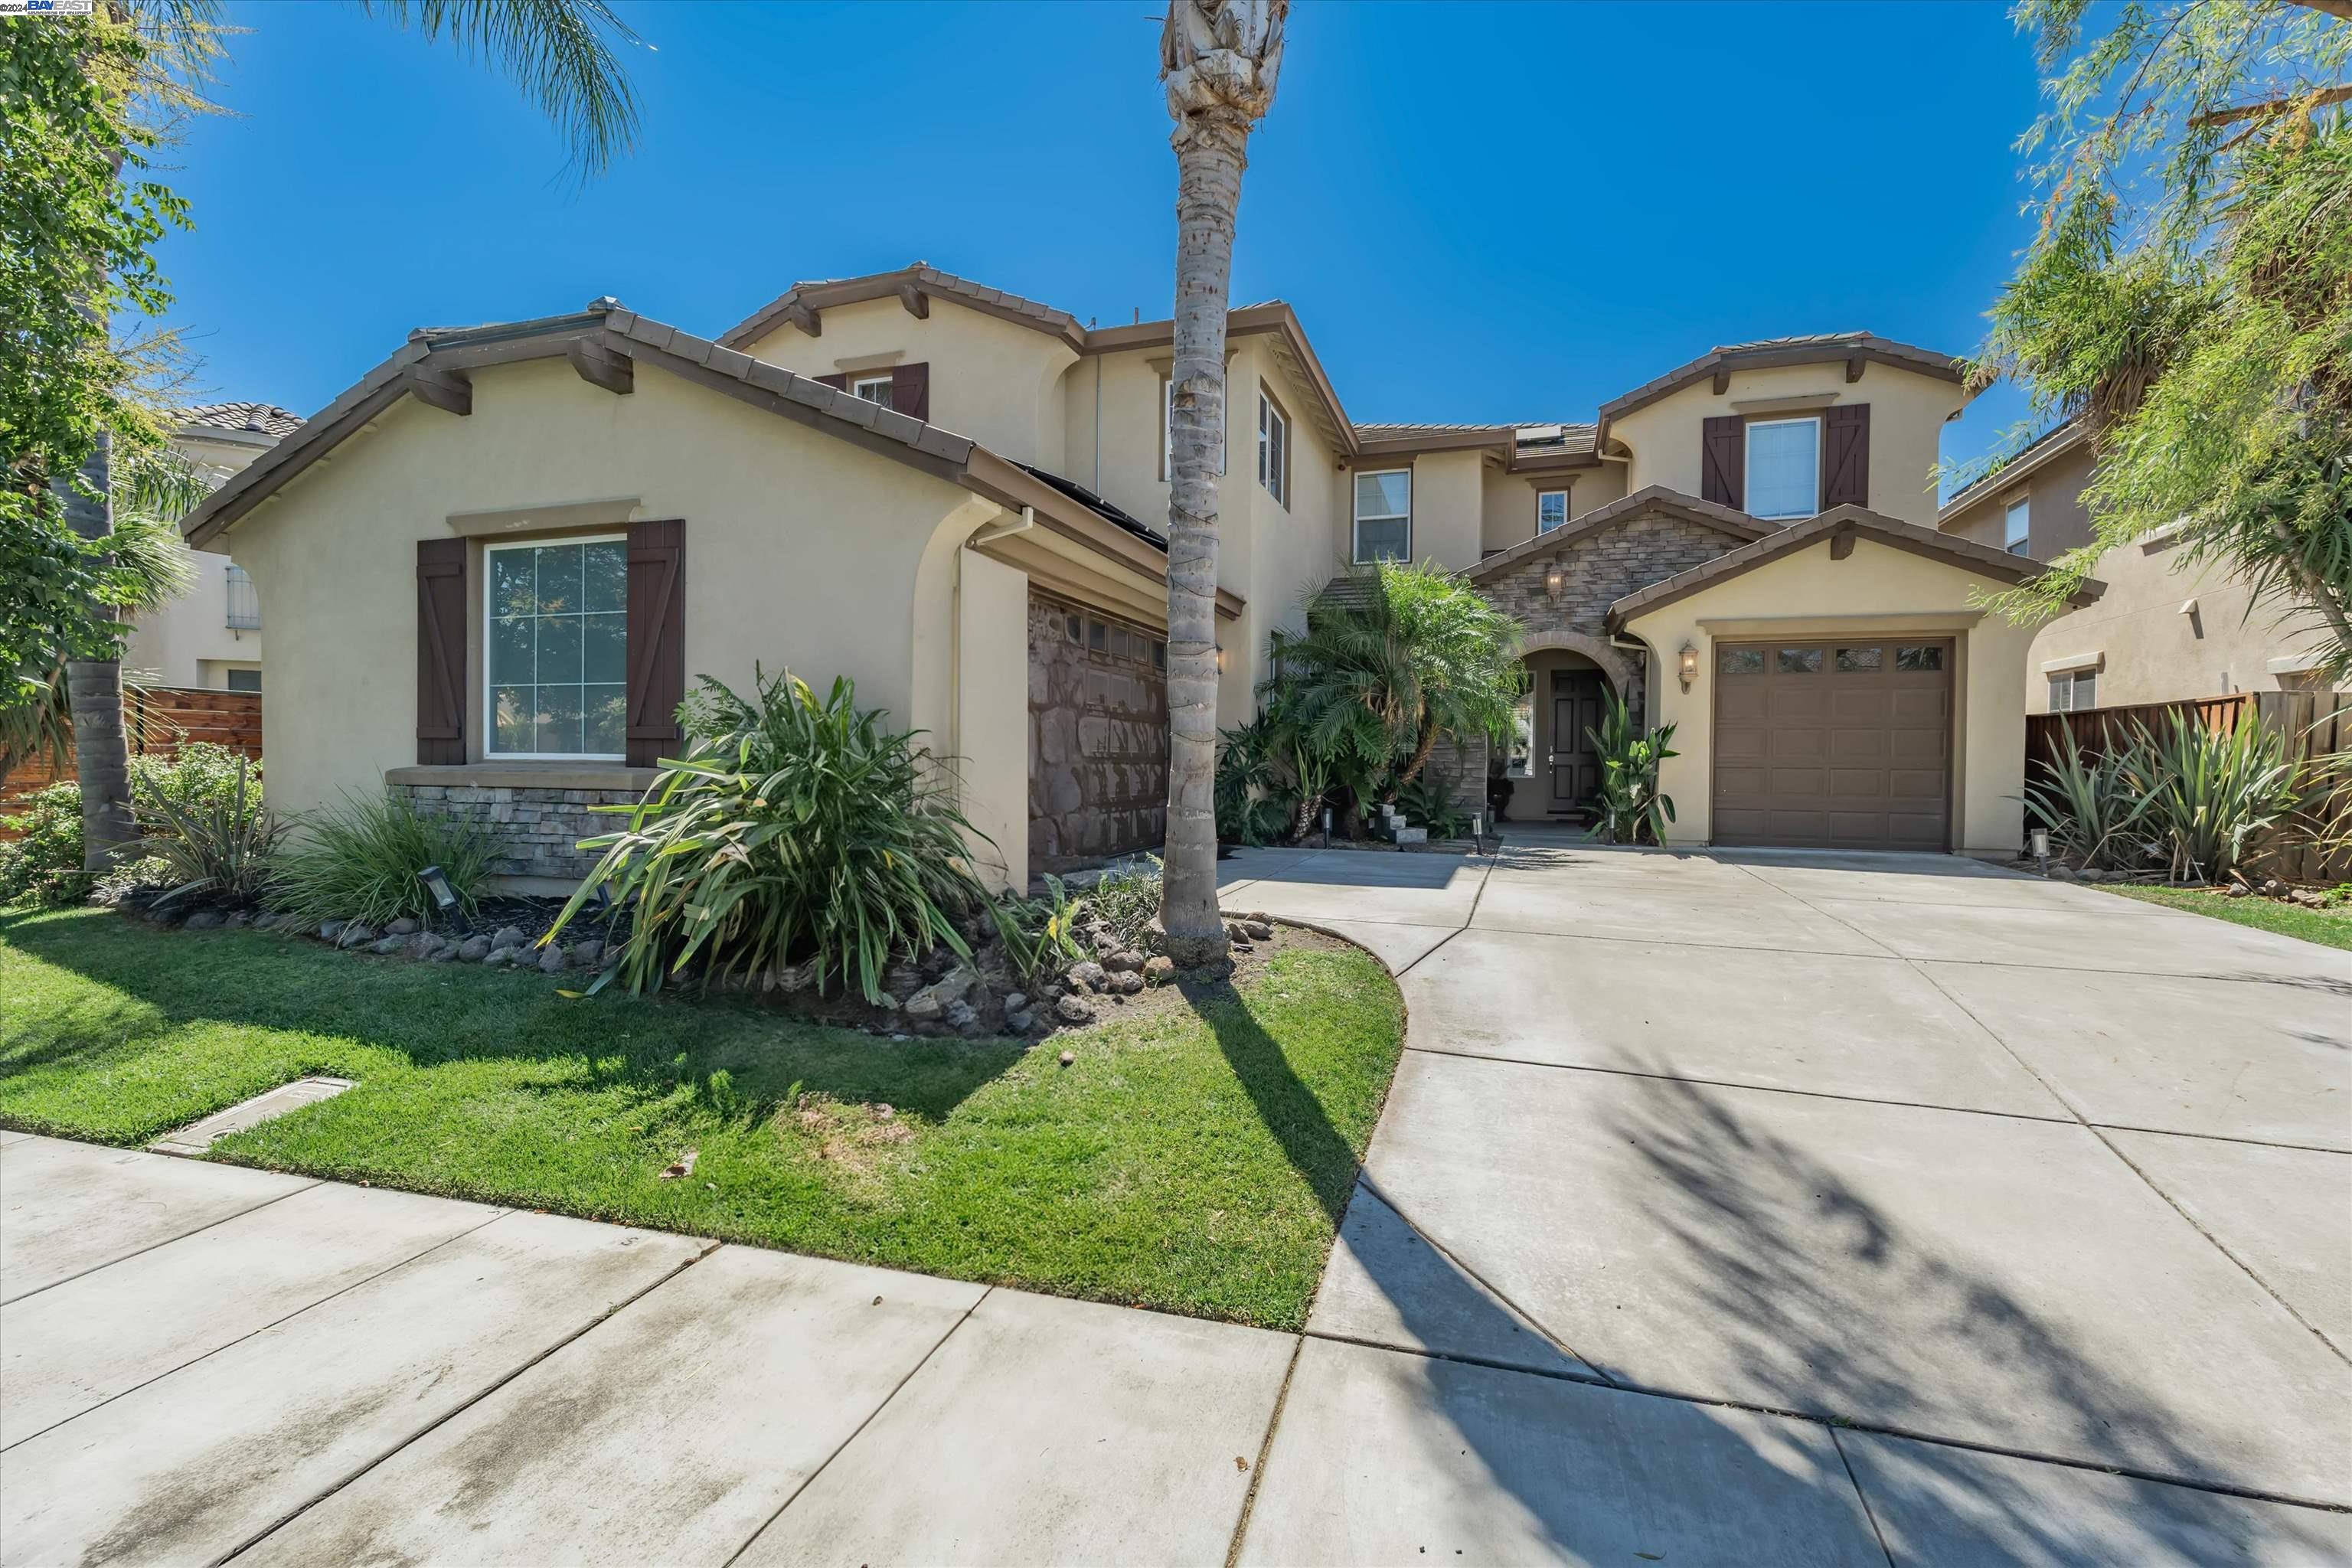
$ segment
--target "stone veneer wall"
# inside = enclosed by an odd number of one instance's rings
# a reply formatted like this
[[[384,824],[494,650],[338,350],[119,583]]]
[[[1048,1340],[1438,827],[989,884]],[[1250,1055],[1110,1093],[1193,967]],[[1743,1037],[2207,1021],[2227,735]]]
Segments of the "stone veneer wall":
[[[1609,648],[1605,619],[1610,605],[1619,598],[1735,549],[1743,542],[1709,527],[1653,511],[1591,533],[1573,537],[1556,549],[1537,551],[1503,575],[1477,584],[1486,596],[1522,624],[1529,647],[1567,647],[1592,657],[1622,689],[1638,722],[1645,711],[1643,658],[1636,651]],[[1556,562],[1565,567],[1565,589],[1556,600],[1546,590],[1545,578]]]
[[[1452,795],[1458,807],[1465,812],[1486,812],[1489,742],[1483,734],[1465,741],[1445,734],[1437,741],[1425,765],[1425,773],[1436,772],[1453,782]]]
[[[635,805],[639,792],[628,789],[613,790],[427,784],[391,784],[391,793],[410,798],[421,815],[476,821],[497,834],[502,852],[489,867],[494,875],[577,881],[584,878],[598,858],[573,847],[578,840],[609,832],[625,824],[619,817],[589,810],[597,805]]]
[[[1068,605],[1032,594],[1028,613],[1030,874],[1070,869],[1120,854],[1159,847],[1164,840],[1169,755],[1169,728],[1163,644],[1148,635]]]

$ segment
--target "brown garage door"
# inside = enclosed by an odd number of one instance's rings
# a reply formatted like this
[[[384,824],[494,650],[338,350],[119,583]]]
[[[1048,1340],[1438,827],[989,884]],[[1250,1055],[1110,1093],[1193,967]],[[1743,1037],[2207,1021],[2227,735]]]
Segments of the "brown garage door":
[[[1714,741],[1713,842],[1732,845],[1939,850],[1948,847],[1954,650],[1948,640],[1851,640],[1717,644]]]

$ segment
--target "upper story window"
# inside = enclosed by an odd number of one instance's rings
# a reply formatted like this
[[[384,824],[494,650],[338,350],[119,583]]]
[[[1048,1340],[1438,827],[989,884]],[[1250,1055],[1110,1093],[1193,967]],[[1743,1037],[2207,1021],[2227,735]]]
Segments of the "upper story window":
[[[1404,561],[1411,559],[1412,469],[1359,473],[1354,483],[1354,544],[1352,559],[1359,563],[1387,560]]]
[[[2010,553],[2029,554],[2031,546],[2030,498],[2021,497],[2008,505],[2005,511],[2004,547]]]
[[[1287,418],[1267,395],[1261,391],[1258,400],[1258,481],[1278,503],[1287,508],[1289,497],[1289,441]]]
[[[1783,520],[1811,517],[1818,511],[1821,490],[1820,462],[1821,420],[1812,417],[1749,422],[1746,428],[1745,510],[1758,519]]]
[[[1542,533],[1550,531],[1563,525],[1568,519],[1568,490],[1544,490],[1538,494],[1538,532]]]
[[[259,629],[261,625],[257,588],[243,567],[231,563],[226,567],[226,627],[231,629]]]
[[[520,758],[619,759],[625,755],[628,550],[625,537],[605,536],[488,547],[486,551],[484,623],[487,629],[485,672],[489,756]]]
[[[1163,375],[1161,379],[1162,458],[1160,477],[1162,480],[1172,479],[1172,376]],[[1221,476],[1227,472],[1225,447],[1221,438],[1218,454],[1218,471]],[[1286,494],[1283,499],[1286,504]]]
[[[893,407],[892,376],[887,372],[877,374],[856,375],[849,379],[848,390],[856,397],[887,407]]]

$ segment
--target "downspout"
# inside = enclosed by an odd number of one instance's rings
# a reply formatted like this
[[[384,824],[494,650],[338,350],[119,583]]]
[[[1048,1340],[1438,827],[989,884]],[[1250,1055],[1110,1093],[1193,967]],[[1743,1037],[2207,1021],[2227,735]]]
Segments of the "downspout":
[[[1096,495],[1100,496],[1100,459],[1099,446],[1101,425],[1102,355],[1098,353],[1095,357],[1093,429],[1091,444],[1092,464],[1092,477],[1090,488]]]

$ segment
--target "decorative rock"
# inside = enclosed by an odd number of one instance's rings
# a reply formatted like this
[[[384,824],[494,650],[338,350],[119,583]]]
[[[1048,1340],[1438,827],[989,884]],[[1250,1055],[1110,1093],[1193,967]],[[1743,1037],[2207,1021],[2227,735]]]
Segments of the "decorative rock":
[[[1118,939],[1107,930],[1097,930],[1091,940],[1091,944],[1098,956],[1108,956],[1118,950]]]
[[[1103,989],[1106,980],[1106,971],[1101,964],[1087,961],[1072,965],[1066,973],[1066,978],[1073,988],[1095,991]]]
[[[367,951],[374,955],[390,956],[404,952],[408,946],[410,938],[399,935],[389,935],[367,945]]]
[[[355,921],[344,926],[336,941],[338,948],[350,949],[371,943],[377,939],[378,933],[372,928],[362,922]]]
[[[1154,955],[1146,961],[1142,973],[1147,982],[1155,984],[1164,982],[1173,974],[1175,968],[1174,960],[1165,955]]]
[[[1060,1053],[1058,1059],[1060,1066],[1066,1068],[1074,1064],[1076,1058],[1075,1052],[1066,1049]]]
[[[978,1013],[967,1002],[958,1001],[948,1005],[942,1020],[946,1025],[961,1033],[976,1033],[982,1027]]]
[[[238,910],[227,916],[225,923],[230,929],[243,929],[251,926],[255,918],[249,911]]]
[[[1094,1016],[1094,1009],[1088,1003],[1075,994],[1066,994],[1055,1004],[1055,1015],[1065,1021],[1075,1024],[1090,1022]]]
[[[2233,883],[2226,889],[2226,896],[2234,899],[2240,899],[2251,896],[2253,890],[2244,883]]]
[[[575,943],[571,952],[572,961],[583,968],[594,968],[599,966],[604,949],[604,942],[591,939]],[[798,984],[786,985],[785,989],[797,989],[806,984],[806,972],[802,969]]]
[[[224,917],[215,911],[205,910],[190,915],[185,922],[185,930],[205,930],[220,928],[224,923]]]
[[[459,943],[446,940],[428,955],[425,955],[427,962],[439,963],[456,962],[461,955],[461,948]]]
[[[542,949],[536,964],[542,973],[551,974],[560,973],[565,966],[565,953],[560,945],[551,943]]]
[[[519,927],[509,925],[499,930],[491,939],[490,945],[493,951],[520,947],[526,940],[525,935]]]
[[[428,960],[444,947],[449,944],[446,939],[436,933],[425,931],[417,933],[408,940],[410,955],[417,960]]]
[[[1120,995],[1135,994],[1145,988],[1144,975],[1137,971],[1123,971],[1108,977],[1110,990]]]
[[[485,967],[498,967],[505,965],[515,957],[519,950],[511,947],[504,948],[493,947],[483,955],[480,961]]]
[[[1144,963],[1144,954],[1131,948],[1112,952],[1102,961],[1104,969],[1115,973],[1140,971]]]
[[[1013,991],[1004,996],[1003,1005],[1007,1015],[1026,1011],[1030,999],[1023,992]]]
[[[408,917],[401,917],[388,923],[384,930],[387,934],[404,936],[415,934],[420,929],[419,921]]]
[[[1262,918],[1253,917],[1244,920],[1242,923],[1244,934],[1253,941],[1266,941],[1274,937],[1274,928],[1270,922]]]
[[[257,931],[268,931],[275,929],[281,923],[281,916],[270,913],[264,913],[254,919],[251,928]]]
[[[2050,879],[2063,881],[2072,881],[2076,879],[2076,875],[2073,868],[2062,862],[2053,862],[2049,869],[2048,876]]]
[[[467,938],[457,949],[457,957],[464,962],[474,963],[482,962],[491,950],[490,940],[485,936],[478,934]]]
[[[1027,1034],[1035,1026],[1034,1016],[1025,1010],[1008,1012],[1005,1018],[1005,1027],[1014,1034]]]
[[[921,987],[923,983],[920,972],[912,964],[902,961],[889,966],[883,978],[882,988],[901,1001]]]
[[[902,1009],[903,1016],[911,1021],[922,1023],[938,1019],[945,1010],[936,994],[929,987],[919,991],[907,1001]]]
[[[318,938],[321,941],[331,943],[337,941],[346,922],[339,920],[331,920],[321,923],[317,931]]]

